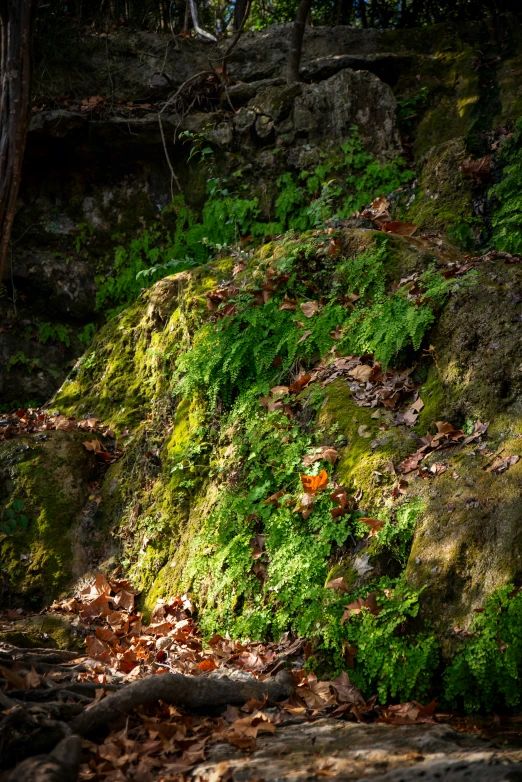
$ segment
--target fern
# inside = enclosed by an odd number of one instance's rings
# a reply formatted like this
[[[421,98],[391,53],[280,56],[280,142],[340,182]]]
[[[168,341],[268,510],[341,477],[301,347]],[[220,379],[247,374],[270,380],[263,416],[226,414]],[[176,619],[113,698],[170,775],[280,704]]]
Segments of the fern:
[[[499,158],[500,163],[504,165],[503,173],[501,181],[490,189],[489,195],[493,202],[492,227],[493,227],[492,244],[498,250],[515,254],[522,253],[522,117],[516,123],[514,134],[505,143]]]
[[[512,584],[501,588],[489,598],[482,613],[476,615],[472,628],[472,634],[445,673],[445,697],[451,705],[464,705],[465,711],[492,710],[505,704],[509,707],[519,707],[522,702],[522,692],[520,686],[522,674],[522,593],[513,590]]]

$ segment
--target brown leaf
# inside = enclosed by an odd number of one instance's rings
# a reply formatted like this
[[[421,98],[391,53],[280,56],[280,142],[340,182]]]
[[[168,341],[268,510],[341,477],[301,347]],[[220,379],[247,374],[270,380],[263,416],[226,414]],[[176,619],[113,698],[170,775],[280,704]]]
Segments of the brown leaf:
[[[91,441],[86,441],[82,443],[83,447],[87,450],[94,453],[98,453],[103,450],[103,446],[99,439],[94,439]]]
[[[85,640],[87,654],[95,659],[102,660],[109,660],[111,652],[109,646],[94,636],[88,636]]]
[[[357,381],[366,382],[369,380],[372,373],[372,368],[368,365],[361,364],[348,372],[349,375]]]
[[[305,317],[310,318],[318,312],[319,308],[317,301],[311,301],[307,302],[300,303],[300,308],[305,316]]]
[[[286,490],[282,489],[272,495],[263,502],[266,504],[272,503],[275,507],[279,507],[280,505],[279,500],[285,493],[285,491]]]
[[[341,576],[328,582],[325,588],[333,590],[342,594],[349,593],[351,588],[346,584],[344,577]]]
[[[342,335],[342,326],[340,323],[333,331],[329,332],[329,336],[336,341],[340,339]]]
[[[310,330],[305,330],[299,339],[297,343],[298,344],[299,344],[304,341],[311,335],[312,331]]]
[[[289,387],[284,385],[280,385],[274,387],[270,389],[270,394],[275,398],[281,398],[287,396],[289,391]]]
[[[300,499],[300,503],[297,510],[302,513],[303,517],[305,520],[311,515],[314,505],[314,495],[308,493],[304,493]]]
[[[510,455],[512,456],[503,457],[497,456],[489,468],[486,468],[490,471],[499,474],[504,472],[508,470],[512,466],[517,463],[520,459],[519,455]]]
[[[134,594],[129,592],[125,590],[120,590],[112,600],[113,604],[118,608],[122,608],[128,611],[132,611],[134,607]]]
[[[18,689],[28,689],[26,678],[21,676],[14,671],[1,665],[0,666],[0,672],[3,676],[13,688]]]
[[[341,241],[338,239],[331,239],[328,248],[327,252],[328,256],[332,258],[336,258],[339,254],[341,247]]]
[[[392,233],[397,235],[408,236],[412,236],[417,230],[417,225],[410,223],[406,223],[399,221],[392,221],[387,223],[383,224],[382,229],[383,231]]]
[[[359,518],[358,521],[365,524],[370,527],[370,536],[374,535],[380,530],[384,527],[384,522],[374,518],[368,518]]]
[[[294,393],[299,394],[304,387],[308,385],[312,378],[312,376],[308,374],[303,374],[293,383],[289,387],[289,391]]]
[[[217,669],[218,667],[214,660],[210,658],[207,658],[196,665],[200,670],[205,672],[209,672]]]
[[[337,460],[339,456],[338,452],[335,448],[327,447],[323,447],[319,452],[313,455],[309,454],[305,455],[302,461],[305,466],[309,466],[314,463],[321,460],[325,460],[334,465]]]
[[[342,673],[330,682],[331,686],[337,691],[339,701],[343,703],[351,703],[355,704],[366,705],[365,701],[359,689],[351,683],[347,673],[343,671]],[[357,650],[354,650],[354,657],[355,655]]]
[[[330,495],[330,499],[342,508],[345,508],[347,503],[347,495],[346,491],[343,486],[338,486]]]
[[[294,299],[289,298],[285,293],[285,298],[283,303],[280,305],[279,310],[282,311],[287,310],[292,311],[296,311],[297,301],[298,300]]]
[[[465,178],[472,179],[481,179],[485,180],[490,178],[491,174],[491,155],[487,155],[474,161],[471,157],[466,158],[462,163],[459,170]]]

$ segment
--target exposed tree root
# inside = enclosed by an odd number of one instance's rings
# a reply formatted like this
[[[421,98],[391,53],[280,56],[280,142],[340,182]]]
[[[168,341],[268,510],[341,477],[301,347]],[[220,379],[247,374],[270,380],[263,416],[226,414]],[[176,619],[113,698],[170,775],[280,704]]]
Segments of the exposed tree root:
[[[47,754],[29,758],[21,763],[12,773],[9,777],[9,782],[75,782],[78,778],[82,754],[81,737],[71,735],[58,743],[54,750]]]
[[[0,651],[0,723],[0,765],[5,768],[19,764],[9,778],[9,782],[58,782],[76,780],[81,756],[81,737],[99,730],[129,714],[137,707],[160,701],[192,709],[202,709],[230,705],[242,705],[252,699],[274,703],[288,698],[294,691],[292,676],[288,671],[280,671],[275,677],[262,681],[252,678],[246,681],[222,677],[190,676],[174,673],[148,676],[131,684],[88,681],[75,681],[73,677],[86,668],[82,663],[74,663],[75,655],[45,650],[38,652],[13,648]],[[52,672],[59,675],[59,682],[44,676],[36,677],[34,686],[23,688],[25,679],[31,670],[35,674]],[[110,693],[96,703],[96,694],[100,687]],[[12,687],[6,692],[2,691],[4,685]]]
[[[240,705],[251,699],[262,700],[267,696],[269,702],[273,703],[290,697],[294,690],[291,674],[287,671],[282,671],[272,679],[261,681],[254,680],[246,681],[233,680],[227,677],[215,678],[192,677],[174,673],[148,677],[138,681],[110,695],[72,720],[71,727],[74,732],[84,736],[135,708],[158,700],[191,708],[200,708],[209,706]]]

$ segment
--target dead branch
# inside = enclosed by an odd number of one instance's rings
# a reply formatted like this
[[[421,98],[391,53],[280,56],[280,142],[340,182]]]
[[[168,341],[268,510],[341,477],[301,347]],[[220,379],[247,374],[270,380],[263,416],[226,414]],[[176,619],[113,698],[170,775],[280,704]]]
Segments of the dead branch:
[[[227,677],[218,678],[192,677],[176,673],[150,676],[131,684],[92,706],[72,721],[71,726],[74,733],[85,735],[128,713],[137,707],[160,700],[165,702],[191,708],[231,705],[241,705],[250,699],[263,700],[266,695],[269,702],[274,703],[290,697],[294,690],[291,674],[287,671],[281,671],[275,678],[262,681],[255,680],[243,681],[233,680]]]

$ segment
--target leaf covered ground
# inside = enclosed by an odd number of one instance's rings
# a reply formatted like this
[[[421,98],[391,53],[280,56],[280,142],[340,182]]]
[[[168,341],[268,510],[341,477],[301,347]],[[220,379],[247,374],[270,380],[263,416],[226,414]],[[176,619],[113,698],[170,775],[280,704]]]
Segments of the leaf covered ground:
[[[454,715],[437,714],[435,701],[424,705],[414,702],[391,705],[378,704],[376,695],[367,701],[345,672],[330,681],[320,681],[306,663],[312,646],[307,640],[286,634],[278,644],[241,643],[216,635],[204,642],[193,615],[194,607],[186,595],[158,602],[147,625],[135,607],[136,593],[126,580],[99,574],[73,597],[55,603],[50,610],[67,618],[85,640],[85,654],[3,647],[0,651],[3,700],[4,752],[23,738],[28,743],[42,732],[44,714],[58,716],[60,706],[69,717],[139,679],[175,672],[194,677],[227,676],[239,682],[254,678],[264,682],[284,667],[291,671],[296,693],[278,704],[252,698],[240,707],[230,705],[217,709],[192,711],[162,702],[136,708],[103,731],[84,739],[80,779],[120,782],[127,780],[150,780],[179,781],[190,778],[192,768],[204,762],[211,747],[223,741],[246,753],[256,750],[258,738],[263,734],[272,735],[286,726],[303,724],[328,717],[363,725],[378,724],[402,726],[449,721],[461,730],[514,736],[522,735],[519,718],[467,721]],[[221,762],[206,779],[218,781],[231,778],[229,763]],[[13,609],[1,617],[2,630],[17,624],[24,613]],[[19,721],[21,711],[27,713],[28,721]]]

